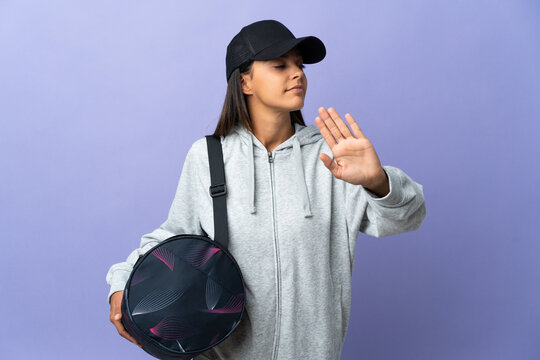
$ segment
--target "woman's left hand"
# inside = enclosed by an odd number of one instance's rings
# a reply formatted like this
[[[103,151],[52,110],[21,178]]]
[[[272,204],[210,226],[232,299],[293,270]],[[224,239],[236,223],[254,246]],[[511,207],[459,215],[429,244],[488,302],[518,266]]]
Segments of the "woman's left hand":
[[[373,146],[369,140],[365,137],[360,128],[351,115],[347,113],[345,116],[354,133],[354,137],[347,125],[333,108],[328,108],[328,112],[323,106],[318,109],[320,117],[316,117],[315,122],[325,140],[329,146],[336,161],[322,152],[319,157],[336,178],[357,185],[361,185],[380,196],[385,196],[389,191],[388,177],[382,166]]]

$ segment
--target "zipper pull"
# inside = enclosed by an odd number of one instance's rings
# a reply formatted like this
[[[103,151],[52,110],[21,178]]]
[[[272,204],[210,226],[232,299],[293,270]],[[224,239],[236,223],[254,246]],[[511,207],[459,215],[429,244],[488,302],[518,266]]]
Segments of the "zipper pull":
[[[271,152],[268,152],[269,160],[268,158],[269,162],[269,163],[273,163],[273,159],[272,154]]]

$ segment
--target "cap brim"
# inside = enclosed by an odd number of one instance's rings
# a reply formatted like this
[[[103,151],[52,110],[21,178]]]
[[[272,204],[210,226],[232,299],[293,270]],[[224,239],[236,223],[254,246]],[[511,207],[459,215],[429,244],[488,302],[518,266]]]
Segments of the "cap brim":
[[[303,63],[307,64],[311,64],[319,62],[324,59],[326,53],[326,49],[322,41],[316,37],[312,36],[286,40],[272,45],[266,48],[253,56],[253,60],[270,60],[281,56],[287,53],[297,45],[303,59]]]

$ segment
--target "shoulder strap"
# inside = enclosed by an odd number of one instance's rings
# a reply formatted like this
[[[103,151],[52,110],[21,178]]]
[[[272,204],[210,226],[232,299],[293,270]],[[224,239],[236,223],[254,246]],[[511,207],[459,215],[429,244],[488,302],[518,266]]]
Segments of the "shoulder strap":
[[[223,159],[222,146],[220,138],[213,135],[207,135],[206,138],[211,179],[211,185],[209,188],[210,194],[213,199],[214,229],[214,241],[216,241],[226,248],[228,247],[228,225],[226,199],[226,195],[227,191],[226,187],[224,167]]]

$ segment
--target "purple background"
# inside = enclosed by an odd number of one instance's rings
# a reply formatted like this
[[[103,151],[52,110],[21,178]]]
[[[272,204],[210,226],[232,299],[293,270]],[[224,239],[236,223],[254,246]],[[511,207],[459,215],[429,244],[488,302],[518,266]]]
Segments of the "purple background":
[[[269,1],[36,1],[0,1],[0,223],[3,237],[0,259],[2,325],[0,329],[0,359],[147,359],[152,357],[119,336],[109,320],[105,275],[110,265],[124,260],[139,243],[141,235],[158,227],[166,218],[190,143],[214,130],[225,97],[225,46],[243,25],[270,17],[286,24],[296,36],[316,35],[327,45],[327,57],[319,64],[307,65],[308,89],[303,113],[307,123],[313,125],[318,106],[335,107],[341,115],[350,112],[375,147],[383,165],[398,166],[424,187],[428,215],[419,231],[378,239],[360,233],[357,244],[351,318],[341,359],[387,360],[540,359],[540,274],[539,213],[540,55],[540,3],[536,1],[432,1]]]

